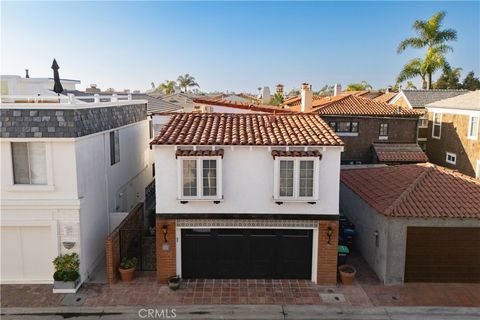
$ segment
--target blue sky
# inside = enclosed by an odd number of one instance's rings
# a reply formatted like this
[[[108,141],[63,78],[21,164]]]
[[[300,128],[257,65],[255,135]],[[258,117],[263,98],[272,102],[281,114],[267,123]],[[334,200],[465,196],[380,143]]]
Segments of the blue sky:
[[[326,84],[367,81],[375,87],[384,87],[393,83],[402,66],[410,59],[424,54],[419,50],[409,50],[401,54],[396,54],[396,47],[403,38],[414,35],[411,26],[415,19],[426,19],[439,10],[448,11],[444,25],[458,30],[458,41],[452,44],[455,51],[447,57],[452,66],[463,68],[463,75],[472,70],[480,76],[480,2],[213,2],[34,2],[1,2],[1,74],[23,74],[28,67],[33,78],[51,76],[51,61],[55,57],[59,64],[61,77],[82,80],[81,88],[95,82],[101,89],[112,88],[148,89],[152,80],[156,84],[168,79],[176,79],[179,74],[191,73],[204,91],[221,90],[256,92],[257,87],[267,85],[273,88],[276,83],[283,83],[287,89],[298,87],[301,82],[310,82],[316,90]]]

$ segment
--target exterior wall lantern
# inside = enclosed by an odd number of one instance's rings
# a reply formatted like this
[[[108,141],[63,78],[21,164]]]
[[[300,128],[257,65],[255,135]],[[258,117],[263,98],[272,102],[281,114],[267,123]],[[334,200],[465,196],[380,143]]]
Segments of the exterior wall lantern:
[[[169,246],[167,237],[168,231],[168,225],[163,225],[162,227],[162,231],[164,239],[164,242],[162,246],[162,250],[165,251],[169,251],[170,249],[170,244]]]
[[[331,238],[333,234],[333,228],[330,226],[328,226],[327,231],[328,242],[326,243],[331,244]]]

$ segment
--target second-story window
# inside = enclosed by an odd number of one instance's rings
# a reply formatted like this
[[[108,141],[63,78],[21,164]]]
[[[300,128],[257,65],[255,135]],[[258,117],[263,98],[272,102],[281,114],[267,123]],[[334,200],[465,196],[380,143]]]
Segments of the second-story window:
[[[119,131],[117,130],[110,132],[110,155],[111,165],[113,165],[119,162],[120,160],[120,150]]]
[[[480,116],[470,116],[469,121],[468,134],[468,138],[473,140],[477,140],[478,139],[479,127]]]
[[[179,164],[181,168],[180,180],[179,197],[181,199],[221,199],[221,180],[220,176],[221,168],[221,157],[181,157],[179,160]]]
[[[434,113],[433,116],[433,122],[432,133],[432,137],[435,138],[440,139],[441,134],[441,130],[442,114],[440,113]]]
[[[14,184],[47,185],[46,159],[46,148],[45,143],[23,142],[15,142],[11,143],[12,153],[13,172]]]
[[[388,124],[386,123],[381,123],[380,125],[379,132],[379,136],[383,137],[388,136]]]
[[[285,158],[277,158],[277,170],[275,174],[275,183],[274,198],[280,200],[314,200],[317,198],[316,193],[316,179],[318,167],[318,158],[311,157],[299,158],[287,157]]]

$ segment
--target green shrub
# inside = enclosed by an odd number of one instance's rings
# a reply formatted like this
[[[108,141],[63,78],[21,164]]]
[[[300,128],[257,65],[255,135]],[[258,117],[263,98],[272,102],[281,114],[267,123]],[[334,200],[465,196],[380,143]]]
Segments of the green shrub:
[[[130,258],[124,257],[121,262],[119,268],[122,269],[130,269],[136,266],[138,262],[137,258],[136,257]]]
[[[60,255],[54,259],[53,264],[54,264],[55,272],[53,276],[55,281],[75,281],[79,276],[79,264],[80,266],[79,258],[77,253],[72,253],[70,254]]]

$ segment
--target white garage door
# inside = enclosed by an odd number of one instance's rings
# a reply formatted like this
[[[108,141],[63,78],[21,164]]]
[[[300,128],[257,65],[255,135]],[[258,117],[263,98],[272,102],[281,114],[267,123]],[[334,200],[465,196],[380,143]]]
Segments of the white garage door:
[[[2,283],[22,282],[26,283],[45,282],[52,282],[53,268],[52,260],[54,259],[52,252],[52,237],[50,227],[11,227],[1,226],[1,279]]]

